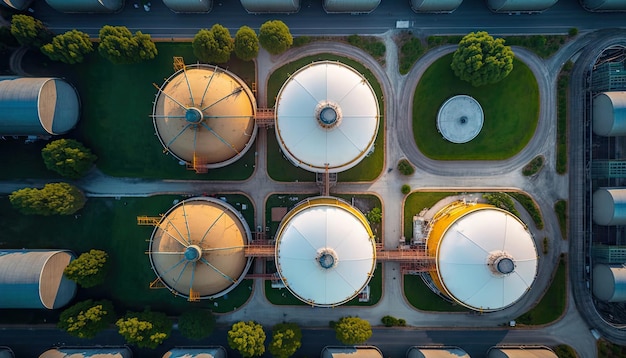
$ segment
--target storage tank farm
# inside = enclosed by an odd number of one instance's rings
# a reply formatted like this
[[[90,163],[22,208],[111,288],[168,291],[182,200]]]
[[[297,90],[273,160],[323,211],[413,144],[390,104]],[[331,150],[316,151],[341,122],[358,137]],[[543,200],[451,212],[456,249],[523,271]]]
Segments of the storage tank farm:
[[[153,107],[153,123],[158,137],[164,148],[164,152],[170,153],[198,173],[203,173],[211,169],[227,166],[242,157],[253,145],[257,132],[255,119],[256,111],[256,101],[254,95],[245,82],[233,73],[219,67],[204,64],[186,65],[179,63],[180,69],[167,79],[159,89]]]
[[[475,311],[494,311],[506,308],[517,302],[531,287],[536,277],[538,258],[534,240],[524,223],[508,212],[488,204],[457,201],[446,206],[435,214],[429,224],[429,235],[426,243],[429,256],[436,257],[436,269],[429,272],[430,278],[439,292],[456,303]]]
[[[154,228],[149,245],[149,254],[151,265],[159,280],[175,295],[184,297],[191,301],[221,297],[232,290],[243,279],[251,264],[251,258],[246,257],[244,249],[251,239],[251,233],[247,223],[238,211],[229,204],[221,200],[210,197],[196,197],[179,202],[163,215],[160,221]]]

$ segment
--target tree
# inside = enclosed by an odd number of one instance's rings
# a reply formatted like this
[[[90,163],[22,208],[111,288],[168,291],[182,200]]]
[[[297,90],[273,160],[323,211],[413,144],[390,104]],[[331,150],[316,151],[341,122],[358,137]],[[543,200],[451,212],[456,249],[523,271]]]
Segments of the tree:
[[[117,321],[118,332],[125,338],[127,343],[131,344],[135,344],[140,348],[150,348],[154,349],[170,336],[172,326],[172,322],[164,313],[154,312],[147,310],[143,312],[129,312],[122,318]]]
[[[9,195],[9,199],[14,208],[27,215],[69,215],[73,214],[82,208],[86,200],[84,194],[76,187],[67,183],[51,183],[45,185],[42,189],[30,188],[26,188],[18,190]]]
[[[411,163],[406,159],[401,159],[398,163],[397,167],[400,173],[404,175],[410,175],[414,174],[415,170],[415,169]]]
[[[108,262],[107,264],[108,255],[106,252],[101,250],[91,249],[91,250],[80,255],[77,259],[70,262],[68,266],[64,269],[64,273],[67,278],[74,281],[81,286],[85,288],[93,287],[104,282],[108,269]]]
[[[336,338],[342,343],[346,345],[354,345],[363,343],[371,337],[372,331],[370,323],[363,319],[356,317],[342,317],[335,325]]]
[[[237,32],[235,36],[234,43],[234,51],[237,57],[245,61],[249,61],[253,59],[258,55],[259,47],[259,40],[254,30],[247,26],[242,26]]]
[[[202,62],[217,63],[224,63],[228,61],[234,48],[234,43],[228,29],[221,25],[215,23],[210,30],[205,29],[201,29],[195,36],[192,43],[194,53]]]
[[[232,329],[228,331],[228,343],[231,348],[237,350],[244,357],[255,357],[263,355],[265,351],[265,343],[266,335],[261,325],[252,321],[244,322],[243,320],[232,325]]]
[[[11,21],[11,33],[21,45],[39,48],[50,41],[52,37],[52,33],[47,29],[41,21],[30,16],[26,15],[13,15]]]
[[[287,50],[293,43],[293,38],[288,28],[285,23],[279,20],[271,20],[262,24],[259,31],[259,41],[262,47],[266,49],[271,54],[279,54]]]
[[[73,179],[77,179],[81,177],[90,169],[97,157],[87,148],[77,141],[72,139],[59,139],[49,143],[43,148],[41,153],[45,164],[47,168],[56,172],[66,177]]]
[[[382,218],[382,212],[380,207],[374,207],[373,209],[369,211],[366,215],[367,220],[372,224],[377,224],[381,222]]]
[[[106,25],[100,30],[99,35],[100,43],[98,47],[99,53],[114,64],[128,64],[137,63],[146,60],[152,59],[156,56],[158,52],[154,43],[151,39],[150,35],[144,34],[138,31],[133,35],[125,26],[112,26]]]
[[[486,32],[482,32],[470,33],[461,39],[458,49],[454,52],[451,67],[455,74],[461,79],[470,83],[476,87],[497,82],[505,78],[513,70],[513,64],[514,54],[510,47],[504,45],[504,39],[495,39]]]
[[[85,55],[93,52],[93,45],[88,34],[77,30],[72,30],[56,36],[52,40],[52,42],[42,46],[40,50],[52,60],[63,62],[69,64],[83,63]]]
[[[402,194],[406,195],[410,193],[411,192],[411,188],[410,185],[406,184],[405,184],[401,186],[401,190]]]
[[[182,335],[188,338],[196,340],[202,339],[208,337],[214,330],[216,320],[211,311],[207,310],[196,309],[184,312],[179,319],[178,324],[179,329]]]
[[[97,333],[107,328],[115,319],[115,312],[112,303],[106,300],[98,301],[93,301],[90,299],[76,304],[63,311],[60,316],[57,326],[69,334],[80,338],[91,339],[95,337]]]
[[[272,339],[269,345],[269,351],[273,357],[282,358],[287,358],[292,356],[301,346],[302,335],[301,330],[297,324],[293,323],[281,323],[274,326],[272,330]]]

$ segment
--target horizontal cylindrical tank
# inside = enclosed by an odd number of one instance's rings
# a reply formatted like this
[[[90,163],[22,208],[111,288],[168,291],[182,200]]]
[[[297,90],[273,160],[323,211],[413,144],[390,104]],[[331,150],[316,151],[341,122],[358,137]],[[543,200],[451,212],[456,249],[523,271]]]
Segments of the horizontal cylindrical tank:
[[[406,358],[471,358],[463,349],[456,347],[412,347],[407,351]]]
[[[188,358],[226,358],[227,354],[226,350],[220,346],[214,346],[212,347],[190,348],[174,348],[170,350],[163,355],[163,358],[177,358],[181,357]]]
[[[593,130],[595,134],[603,136],[621,136],[626,135],[626,92],[603,92],[594,97],[592,106],[593,110]]]
[[[554,5],[558,0],[487,0],[487,4],[490,10],[497,12],[540,12],[545,10]]]
[[[56,309],[64,306],[73,298],[76,291],[76,283],[68,279],[63,275],[63,271],[74,257],[71,252],[62,250],[1,250],[0,255],[0,308],[39,308]]]
[[[414,11],[419,12],[427,12],[442,13],[451,12],[455,10],[461,4],[463,0],[411,0],[411,7]]]
[[[46,0],[49,6],[60,12],[69,13],[110,13],[120,11],[124,4],[124,0]]]
[[[582,0],[581,3],[584,8],[589,11],[599,11],[597,12],[606,11],[626,11],[626,0]]]
[[[323,5],[324,8],[327,13],[368,13],[374,11],[379,4],[380,4],[380,0],[324,0]]]
[[[300,0],[240,0],[242,5],[247,12],[252,13],[293,13],[298,11],[300,7]]]
[[[351,357],[374,358],[383,358],[382,352],[378,348],[374,346],[325,346],[321,353],[321,358],[338,358]]]
[[[168,8],[174,12],[181,13],[196,13],[209,12],[212,7],[212,0],[163,0],[163,2]]]
[[[550,348],[546,347],[527,347],[493,347],[488,350],[487,358],[559,358]]]
[[[593,201],[592,216],[595,223],[599,225],[626,225],[626,188],[600,188],[593,193]]]
[[[47,350],[38,357],[41,358],[132,358],[132,351],[127,347],[98,347],[66,348],[62,347]]]
[[[600,300],[607,302],[626,302],[626,268],[622,265],[608,265],[600,264],[593,267],[593,295]]]
[[[33,0],[0,0],[0,4],[2,4],[10,8],[17,10],[24,10],[29,6],[32,1]]]
[[[15,358],[13,351],[10,348],[3,346],[1,347],[0,348],[0,358]]]
[[[62,79],[52,78],[0,77],[0,135],[17,135],[21,136],[36,135],[46,136],[50,135],[65,134],[75,126],[79,118],[79,99],[75,88]]]

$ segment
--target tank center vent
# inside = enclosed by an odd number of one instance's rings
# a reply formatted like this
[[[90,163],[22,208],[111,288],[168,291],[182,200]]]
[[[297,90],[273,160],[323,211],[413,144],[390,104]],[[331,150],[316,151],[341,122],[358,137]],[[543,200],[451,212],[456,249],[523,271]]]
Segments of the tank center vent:
[[[321,268],[326,270],[334,268],[337,265],[338,259],[337,255],[333,249],[327,248],[323,248],[317,251],[316,260],[319,264]]]
[[[315,116],[320,126],[326,129],[330,129],[335,127],[340,124],[342,116],[341,108],[336,104],[328,101],[324,101],[317,104],[315,111]]]
[[[515,263],[512,256],[507,253],[502,251],[496,252],[491,252],[487,260],[487,264],[492,273],[498,276],[503,276],[508,275],[514,272],[515,268]]]
[[[185,110],[185,119],[187,122],[196,124],[200,123],[203,119],[203,114],[201,110],[197,108],[193,107],[191,107]]]
[[[201,257],[202,255],[202,251],[200,247],[196,245],[191,245],[186,248],[184,252],[184,256],[187,261],[192,262],[198,261]]]

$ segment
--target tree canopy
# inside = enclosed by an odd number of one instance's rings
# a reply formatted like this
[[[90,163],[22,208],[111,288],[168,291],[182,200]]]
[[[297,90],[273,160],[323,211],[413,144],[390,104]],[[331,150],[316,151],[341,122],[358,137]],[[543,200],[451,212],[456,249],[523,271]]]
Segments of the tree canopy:
[[[196,340],[202,339],[208,337],[213,332],[216,321],[214,316],[211,311],[202,309],[195,309],[184,312],[180,317],[178,323],[178,327],[182,335],[185,337]]]
[[[293,323],[281,323],[274,326],[272,330],[272,339],[269,345],[269,351],[273,357],[282,358],[287,358],[292,356],[301,346],[302,335],[301,330],[297,324]]]
[[[99,53],[114,64],[130,64],[152,59],[156,56],[158,52],[156,47],[149,34],[144,34],[138,31],[133,35],[126,26],[111,26],[107,25],[102,27],[99,33],[100,42],[98,48]]]
[[[93,45],[88,34],[77,30],[72,30],[59,35],[58,35],[53,38],[51,43],[46,44],[41,47],[41,51],[51,59],[51,60],[63,62],[69,64],[83,63],[85,55],[93,52]]]
[[[234,51],[237,57],[245,61],[249,61],[253,59],[258,55],[259,47],[259,40],[254,30],[247,26],[242,26],[237,32],[235,36],[234,43]]]
[[[52,37],[52,33],[47,29],[43,23],[39,20],[27,15],[13,15],[11,21],[11,33],[14,37],[21,45],[39,48],[50,41]]]
[[[342,343],[346,345],[352,345],[361,344],[368,340],[372,335],[372,331],[370,323],[363,319],[356,317],[342,317],[335,325],[336,338]]]
[[[104,282],[108,269],[108,262],[107,264],[108,255],[105,251],[93,249],[88,252],[81,254],[77,259],[70,262],[68,266],[63,270],[66,277],[74,281],[81,286],[85,288],[93,287]]]
[[[72,139],[60,139],[48,143],[42,150],[42,157],[47,168],[56,172],[66,177],[73,179],[77,179],[83,176],[91,167],[97,158],[88,148],[84,147],[82,143]]]
[[[172,327],[172,321],[163,313],[146,310],[142,312],[129,312],[122,318],[117,321],[118,332],[125,338],[127,343],[131,344],[135,344],[140,348],[155,348],[166,340],[170,335]]]
[[[513,64],[514,54],[510,47],[504,45],[505,40],[500,38],[495,39],[486,32],[482,32],[470,33],[461,39],[458,49],[454,52],[451,67],[455,74],[461,79],[470,83],[476,87],[497,82],[505,78],[513,70]]]
[[[380,207],[374,207],[373,209],[369,211],[366,215],[367,220],[372,224],[377,224],[381,222],[382,218],[382,211]]]
[[[205,29],[201,29],[195,36],[192,43],[194,53],[202,62],[217,63],[224,63],[229,61],[232,52],[234,48],[234,43],[232,38],[228,29],[221,25],[215,23],[210,30]]]
[[[98,301],[93,301],[90,299],[76,304],[63,311],[60,316],[57,326],[69,334],[80,338],[89,339],[94,338],[97,333],[107,328],[115,319],[115,313],[112,302],[106,300]]]
[[[267,50],[271,54],[279,54],[290,48],[293,43],[293,38],[287,25],[283,22],[279,20],[270,20],[261,25],[258,38],[261,46]]]
[[[231,348],[237,350],[244,358],[262,356],[265,351],[265,343],[266,335],[261,325],[252,321],[245,322],[241,321],[234,324],[228,332],[228,343]]]
[[[50,183],[45,185],[42,189],[30,188],[26,188],[18,190],[10,194],[9,199],[13,207],[20,211],[21,213],[29,215],[72,215],[84,206],[86,200],[84,195],[79,189],[72,185],[67,183]]]

